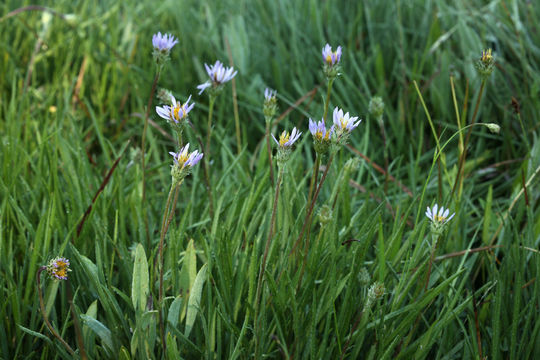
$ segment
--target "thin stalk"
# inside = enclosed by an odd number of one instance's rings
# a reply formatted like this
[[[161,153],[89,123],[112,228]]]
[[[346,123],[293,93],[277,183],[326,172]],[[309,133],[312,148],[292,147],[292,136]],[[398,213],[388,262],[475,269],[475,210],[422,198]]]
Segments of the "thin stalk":
[[[387,139],[382,115],[381,115],[378,120],[379,125],[380,127],[381,135],[383,142],[383,152],[385,164],[385,179],[384,190],[385,196],[387,193],[389,178],[389,173],[388,169],[389,165],[388,150],[387,143]]]
[[[523,133],[523,136],[529,152],[529,156],[531,156],[532,152],[531,152],[532,150],[529,142],[527,136],[523,122],[521,116],[519,112],[517,112],[517,116]]]
[[[314,186],[316,182],[318,173],[320,168],[320,157],[321,157],[317,152],[315,162],[313,169],[312,178],[311,176],[309,191],[308,196],[308,200],[307,205],[311,204],[312,197]]]
[[[454,109],[456,114],[456,119],[458,128],[458,132],[461,128],[461,124],[459,111],[457,101],[454,84],[454,80],[453,76],[450,76],[450,80],[452,95],[452,97],[454,105]],[[459,141],[458,146],[460,156],[463,152],[463,136],[461,132],[459,134]]]
[[[74,327],[77,341],[78,348],[80,352],[81,358],[84,360],[88,359],[85,349],[83,337],[78,317],[75,311],[75,308],[73,302],[73,297],[69,281],[66,288],[67,292],[67,298],[71,313]]]
[[[159,314],[160,332],[164,355],[166,352],[166,344],[164,331],[163,316],[162,312],[163,306],[162,302],[163,298],[163,252],[164,240],[166,233],[166,224],[168,217],[169,213],[173,212],[173,210],[170,206],[173,195],[173,191],[177,190],[180,184],[177,185],[171,184],[170,190],[168,196],[165,209],[163,216],[160,234],[160,239],[158,252],[159,260],[160,273],[159,284],[159,296],[158,300],[159,308]]]
[[[154,78],[148,100],[145,115],[145,119],[142,137],[141,143],[142,161],[142,188],[141,209],[144,209],[146,194],[145,187],[146,183],[145,172],[145,149],[146,135],[148,126],[149,114],[150,109],[160,75],[161,71],[161,66],[158,66],[158,69]],[[144,216],[145,229],[146,233],[147,241],[147,249],[150,250],[151,243],[149,230],[148,217]]]
[[[270,182],[272,187],[274,187],[274,174],[273,169],[272,154],[271,150],[270,133],[271,118],[266,121],[266,138],[267,148],[268,158],[270,170]]]
[[[331,92],[332,86],[334,79],[329,79],[328,82],[327,94],[325,104],[324,112],[323,117],[323,121],[326,122],[328,111],[330,99]]]
[[[258,277],[257,288],[255,298],[254,315],[255,341],[256,347],[255,354],[255,358],[258,359],[259,344],[258,333],[258,314],[259,306],[264,274],[266,268],[266,264],[273,233],[274,224],[276,215],[280,189],[280,185],[283,178],[284,169],[285,168],[281,167],[276,185],[275,195],[274,199],[272,212],[269,230],[262,262]]]
[[[438,235],[435,239],[435,235],[433,235],[434,244],[432,248],[430,257],[428,265],[428,270],[427,270],[425,282],[424,287],[424,292],[428,291],[427,290],[431,274],[432,265],[434,261],[435,257],[435,253],[438,246],[439,241],[439,237]]]
[[[207,159],[208,155],[206,152],[202,160],[204,165],[203,168],[204,178],[205,184],[207,191],[209,194],[209,208],[210,218],[213,218],[213,200],[212,191],[210,183],[209,171],[207,163]],[[188,123],[191,128],[195,134],[197,140],[201,149],[204,149],[204,147],[202,139],[199,135],[190,120]]]
[[[325,180],[334,158],[334,154],[331,155],[327,164],[321,180],[318,185],[312,200],[308,211],[304,220],[304,223],[301,232],[298,237],[289,255],[290,257],[294,253],[297,247],[302,239],[304,234],[307,227],[310,222],[312,212],[317,199],[323,184]]]
[[[211,95],[209,98],[209,108],[207,124],[207,140],[205,149],[204,153],[205,153],[203,160],[205,170],[205,174],[207,191],[209,199],[210,217],[213,218],[213,198],[211,185],[210,178],[209,161],[210,157],[211,137],[212,127],[212,122],[213,110],[216,96]]]
[[[50,322],[46,313],[40,281],[41,273],[48,268],[44,266],[38,269],[36,277],[38,296],[39,298],[40,308],[44,321],[49,329],[53,336],[57,338],[72,356],[75,356],[75,352],[70,346],[60,335],[54,328]]]
[[[468,143],[472,132],[472,126],[468,131],[465,140],[464,145],[463,152],[460,157],[458,165],[458,169],[455,182],[451,193],[451,197],[453,196],[459,184],[458,199],[461,197],[461,194],[463,182],[463,170],[466,159]],[[471,119],[471,125],[475,124],[479,108],[486,82],[484,78],[482,80],[473,115]]]

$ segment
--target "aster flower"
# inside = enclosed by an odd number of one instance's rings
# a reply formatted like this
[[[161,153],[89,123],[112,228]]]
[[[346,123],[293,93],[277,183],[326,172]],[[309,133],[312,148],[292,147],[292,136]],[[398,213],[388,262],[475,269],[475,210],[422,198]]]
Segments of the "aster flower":
[[[295,128],[294,127],[291,133],[288,133],[286,130],[281,133],[279,141],[275,138],[273,134],[272,135],[273,138],[276,143],[279,147],[280,148],[290,148],[293,144],[299,138],[302,133],[300,132]]]
[[[427,207],[426,215],[431,222],[431,230],[434,235],[440,235],[444,229],[445,225],[454,217],[455,213],[453,213],[449,216],[450,211],[441,206],[439,209],[438,204],[436,204],[431,208]]]
[[[359,117],[350,117],[348,112],[344,114],[343,110],[336,107],[333,112],[333,120],[335,128],[338,130],[349,133],[360,124],[361,120],[356,121]]]
[[[292,132],[283,131],[280,136],[279,141],[275,138],[272,133],[272,137],[278,146],[278,151],[276,157],[277,162],[280,167],[284,165],[287,161],[289,159],[293,144],[299,139],[302,133],[295,128],[293,128]]]
[[[443,207],[438,208],[438,204],[434,204],[433,208],[427,207],[426,216],[430,219],[432,223],[437,223],[442,225],[446,223],[454,217],[455,213],[449,216],[449,209],[446,209]]]
[[[213,65],[208,66],[205,62],[205,67],[208,74],[211,80],[197,86],[196,88],[200,90],[199,95],[207,88],[212,86],[216,91],[221,90],[221,85],[233,79],[238,72],[232,67],[225,68],[219,60]]]
[[[72,271],[69,268],[70,262],[67,258],[58,257],[51,260],[46,268],[47,272],[51,277],[52,279],[57,280],[68,280],[68,272]]]
[[[187,167],[192,167],[198,163],[201,159],[203,157],[203,153],[200,153],[196,150],[188,154],[188,150],[190,145],[188,142],[178,153],[172,152],[168,153],[173,156],[174,161],[175,165],[183,169]]]
[[[174,38],[174,36],[170,34],[166,34],[162,35],[159,31],[158,33],[153,35],[152,39],[153,49],[154,49],[153,54],[154,59],[158,65],[162,65],[169,59],[169,55],[170,51],[174,45],[178,43],[178,40]]]
[[[166,34],[162,35],[161,32],[157,32],[159,33],[153,35],[152,39],[152,43],[155,50],[162,52],[167,52],[167,53],[171,50],[174,45],[178,43],[178,40],[171,34]]]
[[[174,183],[177,184],[187,176],[190,172],[191,168],[197,164],[203,157],[203,153],[199,153],[198,150],[188,153],[189,148],[190,144],[188,142],[178,153],[172,152],[168,153],[173,156],[174,162],[171,168],[171,175]]]
[[[335,52],[333,52],[331,47],[328,43],[323,47],[322,52],[323,61],[330,66],[334,66],[340,62],[340,59],[342,54],[342,50],[341,46],[338,46]]]
[[[340,73],[341,67],[339,64],[342,54],[342,50],[341,46],[338,46],[335,52],[334,52],[329,44],[326,44],[322,51],[322,56],[324,64],[323,71],[326,76],[328,81],[333,81]]]
[[[161,107],[156,107],[156,111],[159,116],[165,119],[170,122],[177,124],[182,120],[186,119],[189,113],[192,109],[196,103],[189,104],[191,98],[191,94],[185,103],[183,104],[175,99],[175,98],[171,93],[170,98],[171,102],[171,106],[166,105]]]
[[[334,130],[334,125],[328,130],[326,130],[324,120],[320,120],[319,122],[315,122],[310,117],[309,122],[309,130],[313,137],[314,141],[314,147],[316,152],[320,154],[324,154],[328,151],[332,134]]]
[[[492,53],[492,49],[482,50],[482,54],[479,60],[477,60],[476,64],[476,68],[480,74],[484,79],[488,77],[492,72],[493,71],[495,62]]]
[[[277,110],[277,105],[276,90],[273,90],[269,88],[266,88],[264,92],[264,96],[265,98],[263,106],[263,114],[265,115],[265,119],[267,122],[272,120],[273,116],[274,117]]]
[[[270,89],[271,88],[266,88],[264,92],[265,102],[269,102],[276,98],[276,90]]]

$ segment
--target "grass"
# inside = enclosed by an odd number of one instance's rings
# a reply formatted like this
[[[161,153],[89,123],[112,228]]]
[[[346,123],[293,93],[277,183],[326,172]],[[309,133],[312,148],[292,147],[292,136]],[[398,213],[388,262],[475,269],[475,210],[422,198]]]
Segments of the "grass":
[[[1,287],[0,358],[72,358],[43,322],[36,286],[36,271],[58,255],[72,260],[68,282],[54,282],[43,276],[44,309],[54,327],[79,357],[132,359],[163,358],[279,358],[350,359],[471,358],[516,359],[536,358],[540,355],[539,274],[540,211],[538,206],[540,97],[539,9],[531,3],[504,1],[226,1],[100,2],[60,0],[30,9],[27,1],[7,1],[0,6],[0,257]],[[164,342],[160,335],[157,262],[161,223],[171,179],[169,151],[177,151],[170,127],[152,111],[146,139],[146,201],[142,203],[141,139],[145,111],[156,68],[152,61],[151,36],[160,30],[180,37],[157,83],[184,101],[192,93],[196,106],[189,115],[194,127],[185,131],[185,141],[200,149],[196,138],[207,139],[208,96],[197,96],[195,87],[207,79],[203,64],[219,59],[239,70],[235,82],[241,143],[237,141],[232,84],[228,83],[214,105],[210,175],[214,200],[211,214],[201,165],[182,183],[164,251]],[[364,120],[332,162],[318,198],[309,232],[309,247],[302,241],[298,252],[290,253],[303,225],[315,156],[307,118],[321,119],[327,94],[319,50],[327,43],[343,46],[342,73],[333,84],[329,109],[337,106]],[[297,127],[304,132],[291,156],[282,182],[258,312],[254,311],[258,274],[270,225],[275,190],[270,183],[262,105],[265,86],[278,90],[279,115],[271,130],[275,134]],[[433,243],[425,209],[436,202],[457,213],[443,232],[431,262]],[[494,49],[496,65],[479,98],[481,79],[473,66],[484,48]],[[377,119],[368,112],[369,100],[376,95],[383,99],[386,152]],[[502,131],[495,135],[482,125],[462,129],[474,119],[478,123],[497,123]],[[459,164],[469,129],[470,133],[460,186]],[[374,284],[384,284],[384,295],[373,298]],[[332,209],[331,215],[321,216],[320,209]]]

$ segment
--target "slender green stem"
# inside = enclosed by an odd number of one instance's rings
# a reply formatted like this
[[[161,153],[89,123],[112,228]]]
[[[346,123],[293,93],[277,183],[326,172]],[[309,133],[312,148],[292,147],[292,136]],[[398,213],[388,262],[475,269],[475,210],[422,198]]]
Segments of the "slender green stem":
[[[332,163],[335,154],[333,152],[329,159],[322,177],[317,187],[304,221],[302,229],[289,255],[290,257],[294,253],[299,244],[302,239],[306,229],[309,223],[311,223],[311,216],[317,199],[323,184],[325,180]]]
[[[317,176],[319,171],[320,165],[320,155],[316,154],[315,164],[314,164],[312,176],[310,181],[310,185],[308,194],[307,205],[309,206],[311,203],[314,186],[316,184]]]
[[[432,265],[435,257],[435,253],[438,246],[439,240],[439,236],[433,235],[432,236],[433,240],[432,242],[433,244],[429,261],[428,266],[428,270],[427,270],[425,282],[424,287],[424,292],[427,291],[431,274]]]
[[[50,322],[46,313],[41,286],[40,277],[41,279],[41,273],[48,268],[44,266],[38,269],[36,277],[38,296],[39,297],[40,309],[44,320],[48,328],[53,335],[53,336],[57,338],[72,356],[74,356],[75,352],[70,346],[60,335],[54,328]]]
[[[210,95],[209,100],[209,108],[207,124],[207,140],[204,155],[203,161],[205,170],[205,175],[207,191],[209,199],[209,203],[210,215],[211,219],[213,216],[213,198],[210,177],[210,171],[209,167],[211,142],[212,122],[213,110],[216,97],[215,95]]]
[[[532,149],[529,142],[522,119],[520,114],[518,111],[517,116],[519,121],[523,134],[524,139],[527,146],[528,152],[529,150],[529,155],[530,157],[532,153]]]
[[[146,183],[145,170],[145,150],[146,136],[149,119],[149,115],[150,109],[160,75],[161,71],[161,66],[158,66],[158,68],[152,84],[152,87],[149,96],[145,114],[145,119],[141,143],[142,161],[142,188],[141,209],[144,209],[146,196],[146,192],[145,187]],[[147,240],[147,249],[150,251],[151,243],[148,220],[148,216],[143,216],[145,224],[145,228]]]
[[[270,137],[270,126],[272,121],[271,118],[266,121],[266,139],[268,158],[270,170],[270,182],[272,187],[274,187],[274,175],[273,168],[272,155]]]
[[[160,332],[164,355],[166,352],[166,342],[165,337],[164,330],[163,313],[162,315],[163,307],[163,261],[164,257],[163,254],[164,240],[166,233],[166,229],[168,229],[167,223],[170,213],[173,213],[174,209],[175,208],[171,208],[171,200],[173,197],[173,192],[178,193],[179,184],[175,186],[175,184],[171,184],[170,190],[168,196],[164,213],[163,215],[161,228],[160,233],[160,239],[158,252],[159,260],[159,267],[160,271],[159,278],[159,295],[158,299],[159,309],[158,315],[159,313]]]
[[[265,249],[258,277],[257,288],[255,297],[254,316],[255,340],[256,345],[255,356],[256,359],[260,358],[258,353],[259,349],[259,338],[258,329],[259,331],[258,322],[258,313],[260,302],[261,292],[264,279],[264,273],[266,268],[266,264],[271,242],[272,238],[275,219],[276,215],[280,189],[280,185],[283,178],[284,169],[283,166],[280,170],[276,186],[272,212],[268,235],[265,246]]]
[[[327,94],[325,104],[323,117],[323,121],[326,122],[328,111],[330,99],[331,92],[332,86],[334,79],[329,79],[328,81]]]
[[[88,359],[85,349],[83,337],[79,320],[77,315],[75,309],[73,302],[73,297],[71,289],[71,286],[68,279],[66,288],[67,292],[67,298],[71,313],[77,341],[78,348],[81,356],[81,359],[84,360]]]
[[[453,196],[459,184],[458,199],[461,197],[461,191],[463,183],[463,173],[464,165],[466,160],[468,143],[472,132],[472,127],[470,127],[467,133],[464,144],[463,152],[460,157],[458,165],[458,169],[454,185],[452,189],[451,196]],[[473,115],[471,119],[471,125],[475,124],[479,108],[486,82],[484,78],[482,80]]]

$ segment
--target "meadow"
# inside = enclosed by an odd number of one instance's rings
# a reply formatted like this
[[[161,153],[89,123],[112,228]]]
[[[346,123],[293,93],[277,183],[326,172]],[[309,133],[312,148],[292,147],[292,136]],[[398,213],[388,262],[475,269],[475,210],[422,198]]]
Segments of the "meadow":
[[[0,11],[0,359],[540,359],[540,139],[540,8],[531,1],[502,0],[290,1],[285,0],[83,1],[47,1],[5,0]]]

